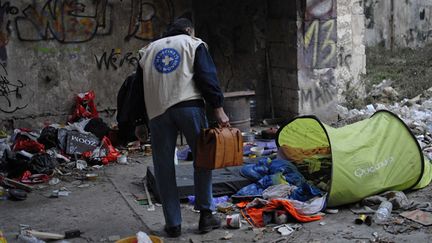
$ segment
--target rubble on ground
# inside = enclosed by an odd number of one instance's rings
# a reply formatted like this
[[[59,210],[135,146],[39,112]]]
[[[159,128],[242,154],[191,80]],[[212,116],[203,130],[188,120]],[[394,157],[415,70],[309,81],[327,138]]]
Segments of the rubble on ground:
[[[387,110],[392,112],[404,121],[416,137],[422,149],[429,158],[432,159],[432,87],[411,99],[404,99],[400,101],[391,103],[382,103],[370,104],[361,109],[354,109],[350,110],[341,105],[338,105],[337,109],[339,120],[335,125],[335,126],[339,127],[354,123],[361,120],[367,119],[377,111],[382,110]],[[379,91],[374,90],[372,93],[374,97],[378,97],[379,92],[383,95],[380,97],[387,97],[384,91],[385,88],[391,88],[391,82],[385,81],[381,85],[377,86]]]

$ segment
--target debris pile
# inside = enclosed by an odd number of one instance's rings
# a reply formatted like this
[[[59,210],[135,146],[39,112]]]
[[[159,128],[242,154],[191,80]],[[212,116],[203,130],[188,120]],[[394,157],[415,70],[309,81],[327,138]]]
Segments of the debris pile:
[[[112,141],[116,143],[116,137],[113,129],[108,126],[98,115],[94,101],[95,95],[93,91],[77,95],[75,110],[69,118],[67,125],[51,124],[39,131],[22,128],[15,129],[10,135],[4,131],[0,131],[0,186],[5,188],[3,195],[15,200],[22,200],[26,198],[25,191],[30,192],[31,185],[42,183],[56,185],[62,180],[70,181],[77,180],[83,181],[96,179],[98,175],[95,171],[105,165],[116,162],[127,164],[127,153],[122,153],[113,146]],[[59,189],[52,192],[51,197],[65,196],[69,193],[67,189]]]
[[[387,103],[385,101],[389,101],[387,93],[383,90],[393,88],[389,85],[392,83],[385,80],[369,94],[380,100],[384,103],[369,104],[364,109],[355,109],[349,110],[345,107],[338,105],[337,110],[339,118],[339,121],[334,125],[338,127],[353,123],[368,118],[379,110],[388,110],[392,112],[402,119],[407,125],[416,137],[423,151],[428,158],[432,160],[432,87],[426,90],[419,95],[411,99],[403,99],[402,101]]]

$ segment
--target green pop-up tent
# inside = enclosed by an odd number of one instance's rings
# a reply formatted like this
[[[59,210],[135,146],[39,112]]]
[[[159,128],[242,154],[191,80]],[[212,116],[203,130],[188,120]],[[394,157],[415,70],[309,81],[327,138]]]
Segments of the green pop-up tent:
[[[401,119],[389,111],[378,111],[368,119],[340,128],[334,128],[322,123],[315,116],[302,116],[294,119],[278,130],[277,146],[288,146],[307,150],[319,147],[329,147],[331,151],[331,168],[328,172],[329,176],[327,206],[336,206],[356,202],[368,196],[391,190],[397,190],[416,189],[424,187],[430,183],[432,179],[431,163],[425,158],[417,141],[409,129]]]

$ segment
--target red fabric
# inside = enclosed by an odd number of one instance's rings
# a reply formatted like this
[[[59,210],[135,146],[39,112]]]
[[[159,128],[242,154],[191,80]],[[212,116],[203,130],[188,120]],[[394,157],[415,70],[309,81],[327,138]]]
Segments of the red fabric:
[[[20,180],[22,183],[31,184],[42,183],[46,182],[50,180],[50,178],[48,175],[44,174],[34,174],[32,175],[30,171],[25,171]]]
[[[289,201],[285,200],[275,199],[271,199],[267,205],[261,208],[250,208],[246,209],[247,214],[249,217],[257,227],[264,227],[263,218],[262,216],[264,211],[269,211],[278,209],[279,210],[284,210],[294,217],[294,218],[300,222],[309,222],[319,220],[323,217],[319,216],[308,216],[300,214]]]
[[[87,151],[83,153],[82,152],[82,157],[86,158],[84,159],[89,159],[92,155],[92,151]]]
[[[243,201],[245,202],[240,202],[236,204],[237,207],[243,209],[241,208],[245,208],[249,202],[247,201]]]
[[[107,164],[110,162],[112,162],[116,161],[119,156],[121,155],[120,152],[113,147],[109,138],[105,136],[102,140],[103,147],[107,150],[107,155],[101,159],[102,163],[106,165]]]
[[[95,94],[93,90],[86,92],[83,96],[77,95],[76,98],[76,103],[75,110],[72,115],[71,119],[68,121],[73,122],[81,118],[94,118],[98,117],[98,112],[94,101],[95,99]]]
[[[45,150],[45,146],[44,145],[33,140],[21,137],[19,137],[15,142],[14,146],[13,147],[13,151],[19,151],[23,150],[30,153],[39,153],[44,151]]]

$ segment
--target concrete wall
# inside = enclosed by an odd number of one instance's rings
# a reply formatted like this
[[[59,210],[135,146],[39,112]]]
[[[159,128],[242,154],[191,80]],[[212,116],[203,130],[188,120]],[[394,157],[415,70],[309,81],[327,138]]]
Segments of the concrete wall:
[[[404,1],[394,0],[364,0],[364,8],[366,19],[366,36],[365,41],[367,46],[374,46],[379,44],[384,46],[389,49],[393,47],[406,47],[413,48],[422,47],[426,44],[432,42],[432,0],[408,0]]]
[[[337,119],[336,106],[339,102],[343,102],[352,89],[358,94],[364,93],[364,88],[360,81],[360,75],[365,72],[366,62],[364,40],[364,16],[361,1],[353,0],[303,0],[301,1],[269,1],[268,20],[268,30],[267,35],[269,43],[273,96],[276,115],[289,118],[298,115],[313,114],[325,121],[330,122]]]
[[[366,73],[365,34],[365,19],[364,15],[363,2],[358,0],[337,0],[337,20],[338,24],[337,33],[338,38],[337,45],[337,66],[335,72],[337,83],[338,102],[344,102],[347,96],[354,96],[363,97],[365,94],[365,89],[363,84],[361,81],[361,74]]]
[[[273,0],[268,0],[268,6],[267,33],[268,46],[267,51],[268,58],[267,59],[269,70],[269,78],[271,86],[275,117],[291,118],[298,115],[298,84],[297,53],[298,47],[297,34],[298,24],[297,15],[298,3],[295,1]]]
[[[251,90],[256,90],[258,117],[271,117],[270,105],[273,100],[275,116],[289,118],[301,114],[315,114],[325,120],[335,120],[334,108],[337,102],[343,100],[347,86],[357,87],[360,73],[364,72],[365,62],[363,38],[364,34],[363,3],[355,0],[300,0],[294,1],[276,0],[200,1],[184,0],[180,1],[164,0],[86,0],[71,1],[64,0],[25,0],[21,1],[1,1],[0,8],[0,87],[0,122],[7,123],[9,127],[40,127],[46,122],[64,122],[72,107],[75,93],[95,90],[97,107],[105,118],[113,119],[116,106],[116,94],[126,76],[133,71],[139,58],[137,50],[154,38],[160,36],[161,32],[172,19],[179,16],[193,16],[196,24],[196,35],[207,42],[217,67],[224,92]]]
[[[9,125],[40,127],[45,122],[64,122],[70,111],[76,93],[92,90],[96,92],[97,108],[105,115],[112,117],[116,104],[116,94],[126,76],[134,70],[138,57],[137,50],[154,38],[159,36],[161,32],[174,17],[182,15],[192,15],[191,1],[149,0],[80,0],[76,1],[60,0],[24,0],[20,1],[0,1],[0,59],[2,63],[0,70],[0,121]]]

